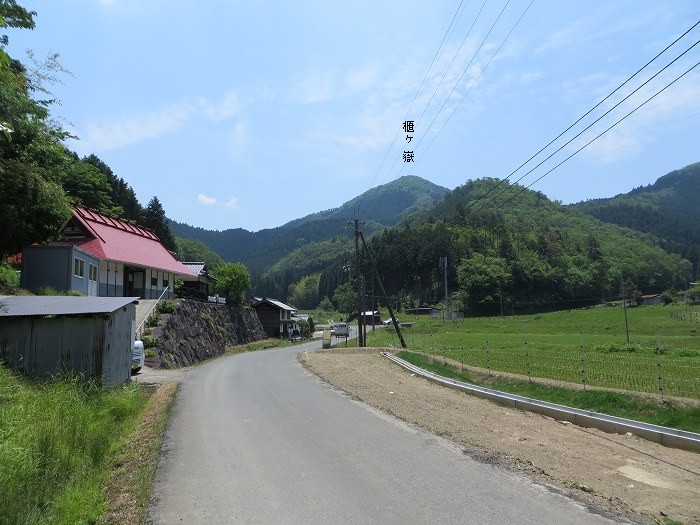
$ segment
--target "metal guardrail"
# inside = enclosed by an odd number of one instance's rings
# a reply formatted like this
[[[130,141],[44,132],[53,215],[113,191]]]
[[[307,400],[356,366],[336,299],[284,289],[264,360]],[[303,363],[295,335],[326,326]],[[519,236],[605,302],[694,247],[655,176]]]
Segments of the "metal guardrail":
[[[137,328],[135,334],[136,340],[140,339],[143,334],[143,329],[144,325],[147,321],[153,314],[154,310],[155,310],[165,294],[169,291],[169,286],[166,286],[154,305],[149,311]]]
[[[625,433],[629,432],[637,436],[669,447],[700,451],[700,434],[627,419],[574,408],[538,400],[457,381],[429,372],[414,365],[387,352],[381,352],[381,355],[418,375],[436,383],[508,406],[545,415],[558,420],[567,421],[580,426],[598,429],[608,433]]]

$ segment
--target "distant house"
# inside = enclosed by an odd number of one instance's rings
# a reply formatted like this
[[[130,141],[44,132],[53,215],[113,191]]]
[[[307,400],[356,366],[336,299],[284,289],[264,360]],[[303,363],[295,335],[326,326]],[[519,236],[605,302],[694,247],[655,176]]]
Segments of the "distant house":
[[[640,298],[640,305],[644,306],[645,305],[651,305],[662,304],[662,299],[660,294],[651,294],[647,295],[642,295]]]
[[[362,313],[363,320],[361,321],[366,325],[377,325],[382,323],[381,316],[379,311],[366,311]]]
[[[135,325],[135,307],[136,297],[117,298],[45,296],[0,296],[0,357],[11,367],[33,377],[40,378],[72,372],[86,379],[96,379],[104,386],[114,386],[129,381],[131,374],[133,345]]]
[[[294,317],[297,309],[277,300],[263,297],[261,298],[253,298],[251,305],[256,311],[259,319],[266,333],[269,338],[288,338],[294,329],[298,329],[297,319]]]
[[[167,250],[153,231],[142,226],[87,208],[75,207],[73,215],[58,232],[64,240],[39,246],[28,246],[23,249],[21,283],[22,287],[34,290],[44,286],[50,286],[60,291],[75,290],[88,296],[115,297],[137,297],[156,300],[166,289],[166,297],[172,297],[175,278],[196,279],[198,275],[178,261],[172,253]]]
[[[189,276],[183,278],[183,288],[185,288],[184,294],[187,294],[187,291],[194,291],[200,294],[204,297],[209,295],[209,287],[210,283],[215,282],[216,278],[210,273],[205,263],[203,262],[183,262],[182,264],[190,270],[196,277]]]

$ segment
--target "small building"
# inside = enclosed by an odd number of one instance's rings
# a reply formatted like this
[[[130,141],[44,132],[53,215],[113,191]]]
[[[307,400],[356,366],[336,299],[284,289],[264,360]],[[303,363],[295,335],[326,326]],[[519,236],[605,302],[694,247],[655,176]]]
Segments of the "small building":
[[[167,298],[173,297],[174,278],[187,278],[196,279],[197,275],[181,263],[161,242],[153,231],[137,224],[88,208],[74,207],[73,216],[58,230],[64,241],[24,247],[22,257],[21,286],[33,291],[46,285],[60,291],[76,290],[88,296],[111,297],[138,297],[157,300],[164,291]]]
[[[366,311],[362,313],[362,323],[368,326],[375,325],[380,325],[382,322],[380,312],[375,310],[376,311]]]
[[[183,295],[186,296],[190,295],[205,298],[209,296],[209,285],[217,280],[209,271],[205,263],[203,262],[182,262],[183,266],[189,269],[196,277],[191,276],[183,277]]]
[[[109,387],[124,383],[130,379],[135,328],[135,309],[136,297],[118,298],[47,296],[0,296],[0,358],[11,367],[32,377],[41,378],[69,373],[74,373],[85,379],[97,379],[104,386]]]
[[[266,333],[269,338],[289,338],[294,329],[299,329],[297,321],[293,316],[297,313],[295,308],[275,299],[263,297],[261,298],[253,298],[251,305],[256,311],[259,319]]]
[[[643,306],[646,305],[651,305],[662,304],[662,299],[660,294],[649,294],[647,295],[641,295],[639,304]]]

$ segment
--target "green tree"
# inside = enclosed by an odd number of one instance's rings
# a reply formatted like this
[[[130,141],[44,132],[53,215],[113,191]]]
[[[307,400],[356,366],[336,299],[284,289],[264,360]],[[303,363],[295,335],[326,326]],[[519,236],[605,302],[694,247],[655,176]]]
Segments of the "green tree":
[[[289,286],[288,301],[301,309],[311,309],[318,304],[318,287],[320,274],[308,276]]]
[[[0,258],[21,251],[23,245],[50,240],[56,233],[60,227],[71,215],[71,209],[60,186],[46,181],[32,171],[28,165],[14,161],[0,161],[0,215],[5,230],[0,239]]]
[[[149,202],[147,206],[143,211],[142,224],[147,227],[153,230],[166,248],[171,251],[177,252],[177,244],[173,235],[169,227],[165,211],[157,196],[154,196]]]
[[[464,292],[466,296],[475,301],[491,301],[493,296],[498,294],[499,287],[509,282],[512,278],[512,274],[507,261],[503,258],[491,256],[484,256],[477,254],[461,261],[457,269],[458,280],[460,287],[460,291]]]
[[[330,300],[326,295],[320,302],[318,306],[318,309],[326,313],[331,312],[334,310],[334,306]]]
[[[215,291],[227,299],[227,304],[234,306],[240,306],[243,304],[245,293],[251,287],[251,277],[246,267],[241,263],[225,263],[216,268],[216,280]]]
[[[196,262],[201,261],[205,263],[209,270],[213,270],[218,266],[224,264],[224,260],[215,252],[207,247],[204,243],[198,240],[176,237],[176,241],[178,258],[182,261]]]
[[[357,295],[350,283],[343,283],[336,288],[333,298],[339,312],[346,313],[348,314],[348,318],[357,310]]]

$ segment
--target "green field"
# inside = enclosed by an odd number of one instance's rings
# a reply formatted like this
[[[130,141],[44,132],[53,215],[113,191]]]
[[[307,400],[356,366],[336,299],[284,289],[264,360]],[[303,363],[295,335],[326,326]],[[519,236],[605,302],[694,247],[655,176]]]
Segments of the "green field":
[[[627,344],[624,313],[622,307],[602,307],[523,316],[469,318],[457,321],[445,321],[419,317],[399,316],[404,327],[401,331],[410,350],[438,355],[489,370],[515,373],[525,376],[554,379],[573,383],[700,399],[700,308],[651,306],[627,309],[630,343]],[[398,337],[392,329],[379,328],[368,334],[368,345],[378,347],[400,347]]]

